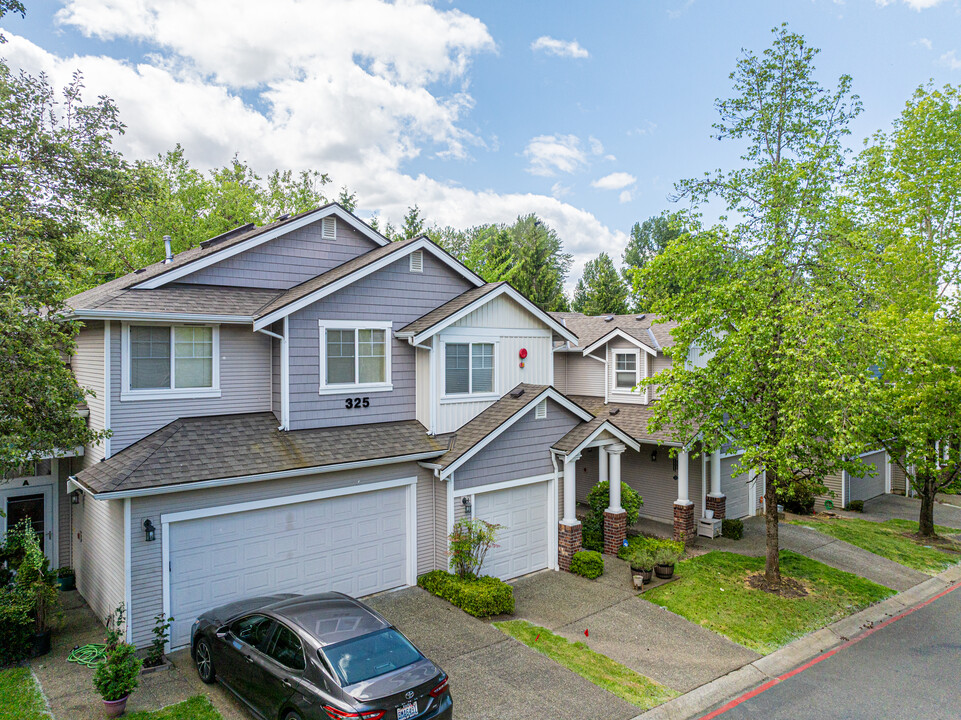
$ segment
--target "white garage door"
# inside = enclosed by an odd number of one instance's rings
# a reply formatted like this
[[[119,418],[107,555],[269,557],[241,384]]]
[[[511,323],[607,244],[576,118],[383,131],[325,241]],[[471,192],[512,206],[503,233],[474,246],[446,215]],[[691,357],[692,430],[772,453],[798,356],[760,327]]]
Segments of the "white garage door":
[[[191,624],[205,610],[246,597],[286,592],[302,594],[337,590],[356,597],[404,585],[407,581],[407,488],[401,487],[171,523],[169,527],[170,593],[170,615],[176,620],[171,629],[171,645],[176,648],[188,643]]]
[[[740,456],[721,459],[721,491],[726,497],[726,517],[736,519],[748,516],[750,512],[748,473],[744,472],[738,475],[734,475],[734,468],[740,460]]]
[[[481,573],[505,580],[549,567],[549,538],[548,518],[549,502],[548,483],[541,482],[477,495],[474,504],[474,517],[504,526],[499,533],[496,547],[489,551]]]
[[[861,457],[862,462],[868,466],[869,470],[865,475],[860,477],[848,474],[848,501],[855,500],[867,500],[885,493],[886,485],[886,478],[885,455],[884,451],[880,451]],[[873,477],[869,476],[872,471],[874,473]]]

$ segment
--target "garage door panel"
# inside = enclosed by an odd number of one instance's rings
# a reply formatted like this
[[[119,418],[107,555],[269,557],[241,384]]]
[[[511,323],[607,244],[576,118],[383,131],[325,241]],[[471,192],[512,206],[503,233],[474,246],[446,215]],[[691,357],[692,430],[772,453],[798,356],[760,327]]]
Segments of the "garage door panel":
[[[861,457],[861,461],[868,466],[868,472],[861,476],[848,474],[848,500],[867,500],[885,493],[886,487],[885,453],[880,451],[875,453]],[[873,470],[874,476],[870,475]]]
[[[548,515],[548,483],[540,482],[492,492],[475,494],[473,517],[503,526],[498,535],[497,546],[489,551],[481,572],[502,579],[508,579],[548,567],[549,530],[547,521]]]
[[[169,530],[171,616],[178,618],[171,629],[171,643],[176,648],[189,641],[189,628],[194,619],[206,610],[247,596],[288,592],[305,594],[332,590],[360,596],[407,584],[407,489],[402,487],[321,500],[172,523]]]

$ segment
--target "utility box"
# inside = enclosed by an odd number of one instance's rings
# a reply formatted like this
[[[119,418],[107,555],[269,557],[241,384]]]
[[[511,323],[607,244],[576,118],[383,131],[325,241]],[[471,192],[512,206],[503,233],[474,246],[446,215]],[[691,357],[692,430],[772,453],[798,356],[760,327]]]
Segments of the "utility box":
[[[709,518],[701,518],[698,523],[697,534],[698,536],[710,538],[718,538],[721,534],[722,520]]]

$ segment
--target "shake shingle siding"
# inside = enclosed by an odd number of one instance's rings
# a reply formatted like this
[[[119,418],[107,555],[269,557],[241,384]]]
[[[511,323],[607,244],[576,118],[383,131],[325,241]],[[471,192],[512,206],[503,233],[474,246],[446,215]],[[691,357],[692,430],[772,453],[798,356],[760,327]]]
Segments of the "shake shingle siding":
[[[271,411],[271,355],[270,338],[262,333],[255,333],[248,327],[222,325],[220,329],[220,379],[221,397],[171,400],[121,400],[121,330],[119,322],[113,322],[111,337],[111,423],[114,431],[111,441],[111,452],[115,453],[180,417]]]
[[[393,338],[391,345],[391,371],[392,391],[367,393],[347,391],[342,394],[319,395],[320,347],[319,320],[392,321],[395,331],[468,289],[467,281],[429,254],[424,252],[424,273],[410,273],[409,260],[405,257],[290,316],[290,413],[291,429],[325,426],[335,426],[414,419],[416,415],[415,380],[415,352],[408,342]],[[362,395],[370,397],[369,408],[345,410],[345,398]]]
[[[185,277],[179,282],[215,285],[230,285],[248,287],[288,289],[325,272],[378,246],[343,222],[337,221],[336,243],[321,238],[322,221],[318,221]]]
[[[100,321],[93,321],[85,324],[76,338],[76,347],[71,363],[72,368],[79,385],[94,392],[96,396],[88,396],[85,401],[89,410],[88,426],[97,431],[104,429],[105,394],[104,389],[104,323]],[[104,447],[102,442],[93,446],[87,446],[81,463],[83,467],[97,462],[104,457]]]
[[[535,476],[552,474],[554,469],[549,450],[550,446],[581,422],[575,415],[552,400],[548,400],[547,418],[537,420],[534,406],[527,413],[454,472],[455,492],[484,485]]]

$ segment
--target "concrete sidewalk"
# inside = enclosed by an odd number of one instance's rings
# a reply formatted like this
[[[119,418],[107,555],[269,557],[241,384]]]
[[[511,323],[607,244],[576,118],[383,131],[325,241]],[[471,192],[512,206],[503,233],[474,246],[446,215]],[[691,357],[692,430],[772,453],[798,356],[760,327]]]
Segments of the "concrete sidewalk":
[[[769,655],[749,663],[690,692],[642,714],[632,720],[688,720],[697,717],[751,689],[778,677],[855,637],[862,632],[918,604],[929,600],[961,580],[961,565],[956,565],[908,590],[804,637]]]

